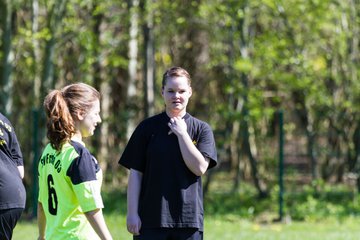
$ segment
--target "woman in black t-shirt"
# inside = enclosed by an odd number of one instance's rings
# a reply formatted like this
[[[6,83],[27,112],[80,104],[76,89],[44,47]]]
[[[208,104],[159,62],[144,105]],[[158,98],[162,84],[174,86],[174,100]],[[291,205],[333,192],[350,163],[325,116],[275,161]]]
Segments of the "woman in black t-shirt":
[[[22,179],[24,176],[24,171],[22,154],[20,148],[14,129],[8,119],[0,113],[0,240],[7,240],[12,238],[13,230],[25,207],[26,194]]]
[[[203,240],[203,198],[201,176],[210,168],[214,167],[217,162],[217,157],[214,138],[211,128],[208,124],[191,116],[185,109],[192,94],[190,75],[187,71],[179,67],[172,67],[163,74],[162,93],[165,104],[165,112],[159,114],[146,119],[139,124],[132,135],[120,159],[119,163],[130,170],[127,200],[128,207],[127,220],[127,230],[134,235],[134,239],[149,240],[164,240],[168,239],[187,240]]]

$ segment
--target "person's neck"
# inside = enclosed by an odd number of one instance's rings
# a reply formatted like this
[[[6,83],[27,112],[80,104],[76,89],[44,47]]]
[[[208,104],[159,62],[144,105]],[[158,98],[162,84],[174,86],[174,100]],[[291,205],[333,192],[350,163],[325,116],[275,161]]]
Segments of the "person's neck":
[[[80,132],[78,132],[74,134],[71,138],[71,140],[78,142],[82,142],[82,136]]]
[[[173,111],[166,110],[166,115],[167,113],[168,117],[172,118],[174,117],[178,117],[183,118],[186,114],[186,110],[181,111],[177,112],[173,112]]]

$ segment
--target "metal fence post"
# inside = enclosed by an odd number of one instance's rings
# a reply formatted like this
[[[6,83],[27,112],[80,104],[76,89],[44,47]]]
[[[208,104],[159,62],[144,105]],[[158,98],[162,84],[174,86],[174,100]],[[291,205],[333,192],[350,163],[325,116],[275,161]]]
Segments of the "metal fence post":
[[[37,216],[38,188],[38,172],[37,170],[39,155],[39,109],[35,108],[32,110],[33,118],[33,147],[32,145],[33,153],[33,176],[32,197],[32,205],[33,203],[32,210],[32,216],[35,217]]]

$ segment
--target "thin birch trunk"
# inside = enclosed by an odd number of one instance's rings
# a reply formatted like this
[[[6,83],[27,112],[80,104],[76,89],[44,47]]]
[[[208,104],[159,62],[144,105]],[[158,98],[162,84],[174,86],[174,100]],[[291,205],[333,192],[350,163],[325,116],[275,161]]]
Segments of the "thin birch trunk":
[[[3,53],[2,57],[1,66],[2,64],[1,71],[1,81],[0,88],[1,100],[0,109],[5,115],[10,116],[12,107],[12,98],[13,84],[11,79],[12,63],[13,58],[12,47],[12,0],[5,0],[1,5],[1,23],[3,31],[2,36],[2,44],[1,49]]]

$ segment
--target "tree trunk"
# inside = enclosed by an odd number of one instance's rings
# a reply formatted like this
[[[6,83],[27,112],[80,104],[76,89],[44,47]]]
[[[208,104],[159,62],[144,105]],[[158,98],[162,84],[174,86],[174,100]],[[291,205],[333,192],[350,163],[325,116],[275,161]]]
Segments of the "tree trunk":
[[[98,147],[98,154],[99,162],[105,173],[108,169],[114,159],[111,157],[111,153],[108,149],[112,149],[109,144],[110,134],[109,123],[110,115],[111,89],[108,82],[103,80],[100,84],[100,88],[99,88],[102,95],[101,105],[102,111],[101,109],[102,115],[102,122],[100,126],[100,128],[98,132],[100,136],[96,139],[99,139],[97,147]]]
[[[315,142],[313,124],[310,117],[306,104],[306,98],[303,89],[294,89],[292,92],[292,98],[296,107],[296,112],[300,120],[303,129],[305,130],[307,138],[307,153],[311,160],[312,176],[313,180],[318,178],[318,162],[316,157],[314,153],[314,146]],[[286,34],[291,41],[292,45],[292,49],[294,50],[294,55],[301,55],[301,47],[295,40],[295,35],[296,37],[295,31],[291,26],[289,22],[288,17],[284,11],[284,8],[279,4],[277,5],[279,14],[283,19],[283,22],[286,28]],[[302,69],[296,69],[292,66],[288,66],[289,70],[293,70],[298,77],[298,79],[301,79]]]
[[[232,130],[230,134],[230,153],[231,165],[231,169],[235,171],[235,174],[233,182],[233,191],[235,191],[239,189],[241,177],[241,162],[240,155],[241,149],[240,142],[241,136],[239,139],[240,127],[240,121],[241,120],[237,119],[233,122],[231,130],[232,128]],[[242,100],[238,98],[235,110],[235,112],[241,112],[242,110],[242,103],[241,105]]]
[[[0,5],[0,11],[1,25],[3,30],[2,37],[2,44],[1,49],[3,53],[0,68],[1,73],[0,96],[1,96],[0,109],[5,115],[10,116],[11,112],[12,104],[12,91],[13,85],[11,79],[12,63],[12,49],[11,51],[12,43],[12,0],[3,0]]]
[[[357,126],[352,138],[355,150],[355,166],[354,168],[356,172],[357,176],[357,188],[359,193],[360,191],[360,154],[360,122],[358,122]]]
[[[153,4],[151,0],[147,1],[142,1],[141,8],[143,13],[145,17],[145,21],[143,24],[144,46],[144,91],[145,95],[144,96],[145,116],[148,117],[154,114],[154,107],[155,75],[154,43],[153,24],[153,15],[152,10],[150,10],[149,4]]]
[[[129,59],[128,72],[129,78],[128,76],[127,95],[127,100],[130,104],[127,110],[129,113],[129,117],[127,121],[127,139],[129,139],[135,128],[135,118],[136,114],[135,112],[135,108],[130,107],[134,102],[137,95],[136,81],[137,75],[137,71],[138,63],[137,59],[138,53],[138,46],[139,24],[139,0],[132,0],[129,5],[130,19],[129,35],[130,37],[128,51]]]
[[[34,78],[33,90],[32,88],[33,94],[32,125],[32,147],[31,151],[32,169],[28,169],[28,175],[30,176],[32,187],[32,197],[30,201],[32,211],[30,216],[33,218],[37,216],[37,209],[38,187],[38,177],[37,173],[38,161],[41,153],[42,145],[41,143],[44,138],[45,134],[44,124],[45,120],[44,117],[44,113],[41,108],[43,99],[41,95],[41,78],[40,67],[42,63],[41,60],[41,52],[39,40],[34,36],[38,33],[39,27],[39,4],[38,0],[32,0],[32,39],[33,51],[32,53],[34,61],[33,62],[32,67],[34,75],[33,80]]]
[[[54,54],[56,42],[56,35],[60,26],[63,17],[65,13],[67,0],[57,0],[50,10],[47,23],[47,26],[50,32],[50,39],[46,42],[43,66],[42,83],[40,89],[41,99],[45,99],[44,98],[48,90],[54,88]]]
[[[264,198],[268,196],[268,195],[265,184],[264,183],[260,178],[258,172],[257,160],[254,155],[250,144],[250,137],[249,126],[246,120],[244,121],[243,122],[242,133],[244,140],[243,138],[243,143],[242,145],[244,149],[243,150],[248,157],[250,162],[251,168],[251,173],[256,189],[258,190],[259,198]],[[246,116],[245,114],[244,117]]]
[[[39,41],[36,37],[32,37],[33,50],[34,64],[33,62],[34,76],[34,85],[33,89],[34,95],[34,104],[35,108],[40,108],[41,103],[42,105],[40,92],[41,80],[40,74],[39,67],[41,64],[41,53]],[[39,27],[38,16],[39,18],[39,4],[38,0],[32,0],[32,35],[34,36],[38,33]]]
[[[267,197],[268,195],[265,184],[262,182],[259,176],[258,171],[257,159],[256,159],[251,146],[249,124],[249,116],[247,104],[248,101],[247,96],[245,93],[244,100],[244,105],[242,113],[241,129],[242,141],[242,145],[244,154],[247,156],[250,162],[251,170],[251,174],[256,188],[257,188],[260,199],[261,198]],[[242,73],[242,80],[246,90],[248,87],[248,79],[246,75]]]
[[[251,173],[256,189],[257,187],[258,193],[260,198],[266,197],[267,193],[265,189],[265,186],[260,179],[258,172],[258,168],[257,161],[251,147],[250,138],[249,122],[248,101],[249,83],[249,79],[246,73],[241,72],[241,81],[243,86],[243,90],[240,94],[243,102],[243,106],[241,110],[241,124],[240,131],[241,135],[243,151],[248,158],[250,162],[251,169]],[[240,34],[239,46],[240,48],[240,54],[242,59],[248,59],[249,48],[252,44],[251,43],[250,35],[251,31],[251,26],[247,24],[246,17],[250,16],[249,11],[248,3],[249,2],[245,1],[242,6],[243,12],[245,13],[244,16],[239,19],[236,27]],[[238,161],[238,165],[236,169],[237,173],[236,175],[236,179],[239,179],[240,169],[240,161]],[[234,16],[235,20],[237,18]]]
[[[93,144],[97,150],[97,157],[103,171],[106,172],[108,168],[109,154],[108,148],[109,130],[109,123],[108,121],[110,113],[109,114],[110,104],[110,87],[108,81],[103,80],[102,76],[103,70],[98,56],[102,55],[101,54],[101,49],[98,47],[94,47],[94,51],[93,53],[94,59],[98,59],[92,64],[93,72],[93,80],[95,88],[101,92],[101,107],[102,123],[98,128],[96,132],[96,136],[92,140]],[[94,42],[91,44],[94,46],[101,46],[100,40],[101,36],[101,26],[103,19],[103,14],[95,14],[98,6],[95,2],[92,8],[92,27],[94,34]]]

